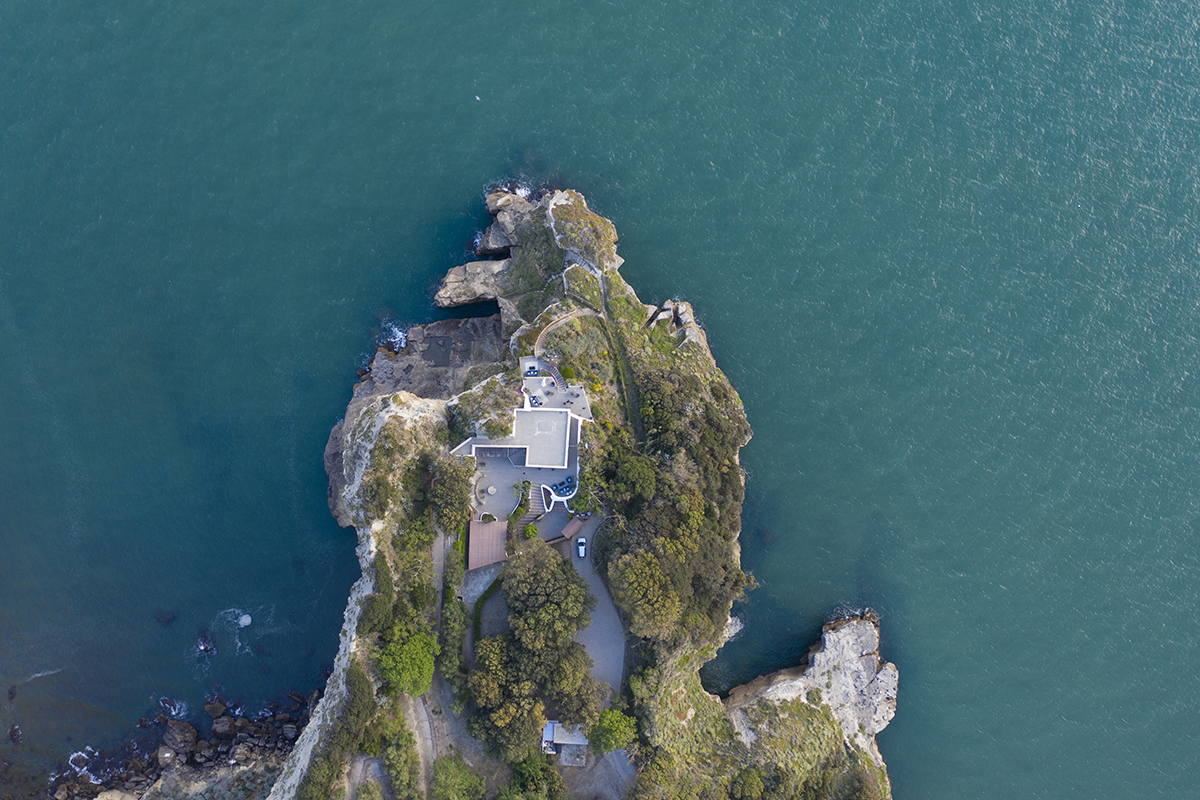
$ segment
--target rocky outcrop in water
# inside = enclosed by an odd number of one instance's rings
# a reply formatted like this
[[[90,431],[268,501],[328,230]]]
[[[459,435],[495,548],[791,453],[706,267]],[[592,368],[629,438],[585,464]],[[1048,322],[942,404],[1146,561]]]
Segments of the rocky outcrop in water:
[[[476,261],[452,268],[443,279],[442,283],[433,300],[440,309],[496,299],[502,291],[496,279],[509,267],[510,259],[496,260]]]
[[[870,754],[876,764],[882,767],[883,761],[875,741],[875,735],[886,727],[896,712],[898,673],[896,665],[879,659],[879,619],[873,612],[867,611],[862,614],[829,622],[824,626],[821,641],[810,651],[805,664],[762,676],[733,690],[723,702],[733,721],[739,738],[751,748],[758,737],[746,708],[764,701],[776,704],[802,699],[811,704],[827,706],[839,724],[848,745],[855,745]]]

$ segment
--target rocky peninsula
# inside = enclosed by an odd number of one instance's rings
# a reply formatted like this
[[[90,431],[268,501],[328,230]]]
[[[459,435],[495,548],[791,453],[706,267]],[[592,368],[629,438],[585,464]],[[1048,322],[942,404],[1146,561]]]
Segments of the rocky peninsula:
[[[878,658],[878,619],[869,613],[830,622],[804,665],[757,679],[721,700],[702,690],[696,670],[723,645],[731,604],[750,582],[739,567],[737,541],[744,484],[737,453],[751,435],[739,397],[716,364],[690,304],[673,300],[645,305],[621,276],[615,228],[573,190],[528,192],[509,187],[487,193],[492,223],[478,239],[479,259],[448,270],[434,298],[440,308],[495,302],[497,314],[413,326],[404,341],[380,347],[355,388],[344,418],[332,431],[325,454],[331,511],[341,524],[357,529],[364,575],[347,609],[342,651],[309,741],[296,749],[271,797],[325,797],[332,785],[353,789],[336,764],[317,782],[302,776],[336,725],[338,705],[348,702],[347,673],[359,664],[384,715],[404,720],[411,734],[411,787],[427,791],[451,752],[493,788],[518,785],[508,766],[533,757],[549,705],[565,716],[571,703],[550,683],[532,683],[531,694],[506,698],[505,678],[479,662],[480,652],[508,642],[531,659],[510,587],[519,563],[538,561],[542,541],[557,542],[564,563],[572,563],[574,539],[558,540],[541,491],[516,485],[506,546],[509,562],[500,569],[509,616],[490,638],[456,620],[477,616],[489,601],[461,577],[484,500],[483,465],[451,456],[451,449],[472,437],[501,455],[513,440],[513,408],[531,410],[527,365],[548,385],[590,402],[579,428],[568,515],[588,522],[601,602],[615,603],[629,640],[620,685],[585,684],[598,700],[575,713],[596,734],[581,766],[566,766],[565,750],[545,762],[560,778],[539,778],[570,793],[671,797],[701,791],[727,796],[887,797],[891,791],[874,736],[895,714],[897,670]],[[375,597],[400,594],[394,578],[415,558],[407,545],[422,538],[421,516],[433,520],[426,566],[438,600],[405,623],[438,638],[437,671],[417,698],[396,692],[379,659],[403,635],[363,631]],[[612,717],[596,715],[602,704],[637,727],[615,753],[603,754],[596,737]],[[435,499],[440,486],[455,486],[461,497]],[[356,763],[349,751],[337,753],[338,764]],[[528,730],[528,752],[514,729]],[[497,713],[512,723],[496,728]]]
[[[361,574],[347,603],[336,662],[322,695],[267,720],[230,719],[217,708],[209,741],[188,724],[171,722],[152,763],[131,762],[111,787],[66,786],[59,800],[106,791],[106,800],[242,796],[275,800],[429,796],[434,786],[452,782],[460,796],[553,797],[753,797],[874,798],[891,796],[887,773],[874,737],[895,714],[897,670],[878,658],[878,619],[869,612],[830,622],[802,665],[756,679],[721,700],[702,688],[697,670],[725,643],[732,605],[753,582],[740,568],[738,540],[745,481],[738,453],[752,435],[740,398],[716,363],[690,303],[673,300],[646,305],[620,274],[616,229],[573,190],[527,191],[511,185],[486,194],[492,223],[478,239],[477,260],[448,270],[433,301],[442,308],[494,303],[495,313],[413,326],[401,340],[379,346],[324,450],[331,512],[341,525],[356,529]]]

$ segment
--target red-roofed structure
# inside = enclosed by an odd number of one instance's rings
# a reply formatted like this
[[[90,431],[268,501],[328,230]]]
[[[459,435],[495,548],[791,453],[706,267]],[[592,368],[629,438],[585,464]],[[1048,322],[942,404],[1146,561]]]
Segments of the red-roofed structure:
[[[469,527],[469,535],[467,553],[467,567],[468,571],[506,560],[506,550],[507,522],[503,520],[488,522],[472,520]]]

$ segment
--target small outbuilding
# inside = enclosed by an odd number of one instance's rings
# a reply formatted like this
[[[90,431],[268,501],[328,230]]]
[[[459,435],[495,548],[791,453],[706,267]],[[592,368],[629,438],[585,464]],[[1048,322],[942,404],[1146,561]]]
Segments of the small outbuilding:
[[[576,766],[581,767],[586,765],[586,754],[589,743],[587,737],[579,727],[569,727],[558,721],[550,721],[544,726],[542,740],[542,751],[548,754],[558,753],[560,764],[567,766]]]

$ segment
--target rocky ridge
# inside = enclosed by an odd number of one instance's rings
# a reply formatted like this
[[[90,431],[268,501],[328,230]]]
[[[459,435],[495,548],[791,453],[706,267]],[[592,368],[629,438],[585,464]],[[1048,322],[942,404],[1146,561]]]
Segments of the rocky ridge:
[[[210,721],[209,737],[186,721],[160,718],[158,724],[165,726],[161,745],[148,755],[134,755],[95,781],[88,775],[58,779],[48,791],[55,800],[161,800],[202,796],[214,800],[266,796],[310,718],[311,708],[317,703],[322,693],[315,691],[307,697],[292,693],[292,707],[254,720],[229,715],[224,701],[218,697],[204,707]]]

